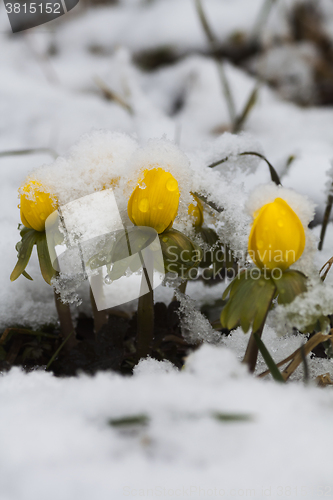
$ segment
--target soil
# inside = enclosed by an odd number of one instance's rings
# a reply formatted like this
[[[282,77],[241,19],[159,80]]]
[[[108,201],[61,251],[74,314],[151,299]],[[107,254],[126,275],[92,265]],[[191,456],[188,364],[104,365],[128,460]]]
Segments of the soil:
[[[136,344],[137,314],[130,317],[110,314],[107,323],[95,335],[93,318],[81,313],[77,321],[76,332],[77,345],[71,348],[64,346],[50,366],[46,368],[54,354],[63,342],[59,329],[53,325],[47,325],[37,332],[27,328],[15,327],[6,330],[2,335],[0,342],[0,371],[8,370],[13,366],[21,366],[25,371],[30,371],[40,368],[49,370],[57,376],[74,376],[81,372],[93,374],[101,370],[111,370],[124,374],[131,374],[134,367],[138,361],[136,354]],[[163,303],[156,303],[154,307],[155,316],[154,335],[151,357],[160,360],[170,360],[176,367],[181,368],[188,353],[199,346],[190,344],[182,337],[178,311],[180,302],[174,301],[167,306]]]

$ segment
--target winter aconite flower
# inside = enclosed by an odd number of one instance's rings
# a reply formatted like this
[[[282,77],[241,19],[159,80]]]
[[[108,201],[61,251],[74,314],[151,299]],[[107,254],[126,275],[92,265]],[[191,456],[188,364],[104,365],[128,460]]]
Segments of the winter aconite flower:
[[[172,174],[160,168],[153,168],[155,169],[145,170],[143,178],[139,184],[134,190],[128,202],[128,213],[129,217],[134,224],[138,226],[148,226],[154,228],[159,234],[171,227],[177,214],[180,194],[177,181]]]
[[[20,206],[20,214],[22,223],[25,227],[39,231],[45,231],[45,221],[50,214],[56,209],[56,202],[49,193],[45,192],[41,184],[36,181],[31,181],[24,185],[21,191]]]
[[[188,208],[188,214],[193,217],[194,222],[192,224],[196,227],[201,227],[204,221],[203,205],[202,204],[200,200],[196,195],[192,194],[193,197],[196,203],[196,204],[191,203]]]
[[[249,253],[252,259],[259,268],[273,269],[278,268],[284,271],[297,261],[302,255],[305,245],[305,233],[304,228],[298,216],[291,208],[286,201],[277,197],[274,201],[265,205],[256,213],[249,239]]]

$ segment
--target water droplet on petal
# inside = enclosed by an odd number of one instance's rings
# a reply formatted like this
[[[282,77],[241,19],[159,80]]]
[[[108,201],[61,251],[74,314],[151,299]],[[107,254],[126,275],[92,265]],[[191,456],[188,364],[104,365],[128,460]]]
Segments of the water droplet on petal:
[[[139,203],[139,209],[141,212],[146,213],[148,211],[149,207],[149,202],[148,198],[143,198]]]
[[[45,220],[46,218],[46,217],[45,213],[41,212],[43,213],[40,213],[40,218],[41,220]]]
[[[162,240],[165,244],[166,243],[169,241],[169,238],[167,237],[163,237]]]
[[[284,223],[282,219],[279,219],[277,222],[277,224],[281,229],[284,225]]]
[[[258,249],[263,248],[264,244],[263,240],[258,240],[257,245],[257,247],[260,248]]]
[[[176,180],[174,179],[169,179],[166,184],[166,186],[167,190],[171,191],[171,192],[176,190],[178,186],[178,184]]]
[[[108,285],[112,284],[113,280],[111,279],[109,275],[106,275],[104,279],[104,283],[107,285]]]
[[[163,203],[159,203],[158,208],[160,210],[162,210],[164,208],[164,204]]]

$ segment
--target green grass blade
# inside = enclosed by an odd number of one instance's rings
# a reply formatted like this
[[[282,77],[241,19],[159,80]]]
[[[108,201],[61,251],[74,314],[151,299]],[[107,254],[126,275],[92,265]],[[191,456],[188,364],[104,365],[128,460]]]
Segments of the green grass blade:
[[[267,349],[263,342],[257,333],[254,333],[254,337],[256,342],[258,346],[258,348],[264,359],[275,381],[282,382],[284,383],[285,381],[282,375],[273,359]]]

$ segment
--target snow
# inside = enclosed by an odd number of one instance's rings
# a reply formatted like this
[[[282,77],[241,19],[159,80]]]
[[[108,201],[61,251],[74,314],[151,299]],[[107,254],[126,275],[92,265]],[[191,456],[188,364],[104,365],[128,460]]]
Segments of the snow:
[[[236,249],[245,253],[254,205],[268,202],[283,191],[305,226],[311,220],[315,206],[314,227],[307,230],[307,250],[295,267],[316,273],[333,255],[333,222],[328,223],[323,252],[315,251],[331,182],[333,150],[332,133],[333,108],[329,107],[300,107],[283,99],[298,96],[303,102],[312,94],[314,49],[304,44],[289,47],[290,35],[287,21],[292,7],[300,0],[281,0],[275,3],[260,36],[265,48],[264,58],[251,64],[263,64],[262,73],[268,78],[280,77],[280,95],[261,82],[257,100],[240,135],[231,134],[227,105],[221,87],[215,62],[207,55],[209,47],[196,15],[194,0],[124,0],[114,4],[88,8],[80,5],[61,19],[19,35],[11,35],[2,2],[0,6],[0,117],[0,152],[14,149],[49,148],[61,156],[57,159],[45,151],[29,155],[0,157],[1,176],[0,191],[0,327],[22,325],[36,328],[48,322],[57,323],[53,291],[41,278],[35,250],[27,269],[34,282],[21,277],[13,284],[8,280],[16,261],[19,189],[26,179],[39,175],[64,204],[105,188],[105,179],[119,182],[119,189],[130,191],[144,169],[158,159],[178,177],[182,188],[181,213],[174,226],[192,236],[191,222],[183,220],[191,199],[190,191],[199,191],[224,211],[209,217],[222,239]],[[110,373],[61,379],[41,370],[26,374],[16,368],[0,376],[0,500],[77,499],[118,500],[123,497],[174,498],[305,498],[312,500],[333,495],[331,458],[333,391],[303,384],[304,369],[300,366],[286,385],[251,377],[241,363],[249,337],[238,328],[216,346],[205,344],[186,358],[185,368],[179,371],[169,363],[148,359],[139,362],[132,378]],[[310,290],[306,299],[277,310],[265,327],[262,338],[276,362],[285,358],[305,341],[304,335],[277,335],[289,315],[300,324],[314,314],[332,312],[333,270]],[[252,34],[263,0],[204,0],[204,7],[215,33],[220,41]],[[187,286],[185,327],[193,340],[217,341],[216,335],[200,312],[200,307],[220,299],[228,282],[210,287],[195,280]],[[226,61],[224,67],[239,114],[259,81]],[[174,63],[146,72],[134,63],[151,49],[168,50],[177,58]],[[279,173],[284,189],[271,185],[267,165],[255,157],[238,155],[246,150],[263,153]],[[333,380],[333,360],[307,358],[311,379],[328,372]],[[333,9],[330,0],[318,0],[327,36],[333,40]],[[78,291],[82,305],[71,307],[74,317],[82,311],[91,316],[89,290],[85,282]],[[108,420],[146,415],[149,421],[126,428],[108,425]],[[155,291],[155,301],[171,302],[174,289],[160,286]],[[251,417],[240,421],[218,421],[214,416],[217,412]],[[101,85],[117,95],[117,100],[104,99]],[[118,302],[129,298],[125,288],[117,288]],[[128,313],[136,310],[136,300],[121,305]],[[229,160],[210,170],[206,166],[227,156]],[[267,368],[260,355],[256,375]],[[119,206],[124,216],[127,200],[124,195]]]
[[[185,369],[179,372],[166,363],[149,359],[140,362],[132,378],[102,372],[94,377],[82,376],[64,380],[39,371],[26,375],[16,369],[1,377],[0,394],[2,403],[0,432],[1,496],[4,500],[27,500],[43,498],[71,500],[79,497],[83,500],[98,498],[102,500],[136,496],[155,498],[183,497],[196,498],[208,497],[241,498],[247,489],[249,498],[281,498],[281,491],[314,500],[320,498],[321,488],[330,493],[332,489],[330,447],[322,445],[332,440],[331,416],[333,403],[332,392],[295,384],[285,386],[278,383],[253,379],[227,348],[204,345],[188,358]],[[107,421],[142,415],[149,417],[146,425],[110,426]],[[249,417],[242,421],[219,421],[213,416],[217,413]]]

